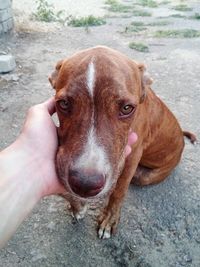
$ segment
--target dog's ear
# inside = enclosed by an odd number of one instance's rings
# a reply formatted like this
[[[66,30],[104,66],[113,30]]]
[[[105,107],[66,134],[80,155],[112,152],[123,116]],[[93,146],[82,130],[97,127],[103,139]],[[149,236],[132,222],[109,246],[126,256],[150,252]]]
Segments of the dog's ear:
[[[56,83],[59,71],[62,65],[63,61],[64,60],[61,60],[57,62],[55,69],[49,77],[48,76],[49,81],[54,89],[56,88]]]
[[[146,96],[146,91],[148,87],[152,84],[153,80],[150,76],[148,72],[147,73],[146,68],[144,64],[140,63],[139,62],[138,67],[140,72],[141,78],[141,89],[140,102],[141,104],[144,100]]]

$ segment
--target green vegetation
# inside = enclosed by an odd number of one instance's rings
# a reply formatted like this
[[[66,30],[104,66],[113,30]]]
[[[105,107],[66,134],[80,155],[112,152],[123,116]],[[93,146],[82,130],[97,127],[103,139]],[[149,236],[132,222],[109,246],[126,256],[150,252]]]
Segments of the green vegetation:
[[[125,26],[125,31],[123,32],[127,33],[134,32],[138,32],[146,30],[147,28],[143,26],[137,26],[131,25],[126,27]]]
[[[131,22],[131,25],[138,27],[141,27],[147,25],[143,22],[139,21],[135,21]]]
[[[191,19],[195,19],[199,20],[200,18],[200,13],[195,13],[194,15],[189,17]]]
[[[135,16],[142,16],[143,17],[149,16],[153,15],[149,12],[141,10],[133,10],[132,14]]]
[[[139,5],[147,7],[149,7],[153,8],[158,7],[158,5],[156,1],[150,0],[138,0],[136,3]]]
[[[187,6],[188,5],[183,4],[177,5],[171,8],[177,11],[192,11],[193,9],[192,8]]]
[[[114,4],[116,5],[112,5],[107,9],[110,11],[114,12],[127,13],[131,11],[132,7],[127,5],[119,4]]]
[[[154,26],[152,27],[157,26],[165,26],[171,24],[169,21],[167,21],[161,20],[163,21],[159,21],[151,22],[145,25],[148,26]]]
[[[133,7],[134,6],[126,5],[122,4],[117,1],[113,0],[107,0],[109,1],[105,1],[107,2],[105,3],[109,5],[108,10],[112,12],[127,13],[132,11]]]
[[[133,8],[133,6],[127,5],[122,4],[117,1],[118,0],[108,0],[104,3],[108,5],[109,5],[108,10],[112,12],[126,13],[131,12],[131,11]]]
[[[169,23],[171,22],[167,21],[161,20],[163,21],[157,21],[146,23],[139,21],[135,21],[131,22],[131,26],[132,25],[136,27],[140,27],[151,26],[165,26],[171,24]]]
[[[141,21],[132,21],[130,25],[125,27],[124,33],[136,32],[140,32],[146,30],[148,26],[165,26],[171,23],[167,21],[158,21],[147,23],[145,23]]]
[[[160,5],[166,5],[171,3],[171,2],[167,0],[163,0],[165,1],[160,2]]]
[[[113,5],[118,3],[118,1],[116,0],[108,0],[104,2],[106,3],[104,4]]]
[[[169,17],[178,18],[186,18],[186,16],[185,15],[177,14],[179,13],[175,14],[174,14]]]
[[[154,37],[169,38],[191,38],[200,37],[200,31],[199,31],[192,29],[184,29],[182,30],[161,30],[157,31],[154,33]]]
[[[95,17],[92,15],[88,15],[90,16],[80,18],[76,18],[72,17],[70,21],[68,23],[69,26],[78,27],[85,27],[94,26],[98,26],[106,24],[106,23],[105,19],[104,19],[100,17]]]
[[[33,13],[33,18],[39,21],[50,22],[59,22],[64,23],[66,20],[66,18],[63,18],[64,12],[63,10],[56,12],[54,10],[54,6],[50,4],[49,4],[47,0],[36,0],[37,7],[36,9],[36,13]]]
[[[131,26],[127,26],[125,29],[125,33],[134,32],[138,32],[146,30],[148,28],[146,28],[144,23],[140,21],[134,21],[129,25]]]
[[[126,13],[130,13],[134,15],[135,16],[151,16],[151,13],[143,10],[135,10],[133,5],[127,5],[120,3],[116,0],[108,0],[104,3],[110,6],[107,9],[112,12]],[[147,5],[147,2],[156,2],[154,1],[140,0],[140,5],[145,5],[145,2]]]
[[[129,48],[134,49],[140,52],[149,52],[149,50],[148,46],[142,43],[131,42],[130,44],[129,42]]]

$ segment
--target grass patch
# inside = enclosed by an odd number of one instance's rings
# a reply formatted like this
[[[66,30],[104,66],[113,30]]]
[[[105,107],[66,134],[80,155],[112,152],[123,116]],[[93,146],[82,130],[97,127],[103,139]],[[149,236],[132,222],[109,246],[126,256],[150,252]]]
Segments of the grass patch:
[[[193,19],[200,20],[200,13],[195,13],[194,15],[189,17],[191,19]]]
[[[135,21],[131,22],[131,25],[138,27],[141,27],[146,25],[146,24],[140,21]]]
[[[149,15],[149,17],[153,15],[149,12],[141,10],[133,10],[132,14],[135,16],[148,17]]]
[[[115,12],[123,13],[127,13],[132,11],[133,7],[129,5],[125,5],[118,3],[114,3],[116,4],[112,4],[108,7],[108,11]]]
[[[193,38],[200,37],[200,31],[199,31],[192,29],[184,29],[182,30],[161,30],[157,31],[154,33],[154,37],[165,38]]]
[[[160,5],[166,5],[172,3],[170,1],[166,0],[167,1],[163,0],[165,1],[160,2]]]
[[[139,21],[135,21],[131,22],[131,25],[138,27],[147,26],[165,26],[170,24],[170,23],[169,21],[165,21],[161,20],[163,21],[158,21],[147,23],[146,23]]]
[[[145,23],[141,21],[135,21],[131,22],[131,26],[139,27],[154,26],[165,26],[170,24],[170,22],[168,21],[161,20],[163,21],[154,21],[156,22]]]
[[[36,9],[36,13],[33,13],[32,16],[35,20],[47,22],[59,22],[64,24],[67,19],[62,17],[64,16],[64,11],[62,10],[55,12],[54,7],[51,3],[50,5],[47,0],[37,0],[35,1],[37,5]]]
[[[68,23],[69,26],[78,27],[83,27],[96,26],[100,26],[106,24],[106,23],[105,19],[104,19],[100,17],[95,17],[92,15],[88,15],[90,16],[79,18],[71,18],[71,19]]]
[[[133,8],[133,6],[127,5],[122,4],[120,3],[116,0],[108,0],[104,3],[110,6],[106,9],[109,9],[107,10],[113,12],[126,13],[131,12]]]
[[[147,29],[145,26],[145,23],[144,23],[140,21],[133,21],[130,25],[130,26],[125,27],[124,33],[125,31],[125,33],[134,32],[138,32],[143,31]]]
[[[193,9],[192,8],[187,6],[188,5],[183,4],[177,5],[171,8],[177,11],[192,11]]]
[[[122,13],[131,13],[135,16],[151,16],[151,13],[146,11],[140,10],[135,10],[133,5],[125,5],[120,3],[116,0],[108,0],[104,3],[110,6],[106,9],[108,9],[108,11]],[[147,0],[140,0],[141,4],[143,1],[148,2]]]
[[[178,18],[186,18],[187,16],[180,14],[176,13],[178,14],[173,14],[169,17]]]
[[[132,21],[130,25],[125,27],[124,33],[137,32],[135,33],[140,32],[146,30],[147,30],[148,25],[149,26],[165,26],[171,23],[167,21],[157,21],[149,23],[145,23],[141,21]]]
[[[109,5],[113,5],[118,3],[118,1],[114,0],[109,0],[105,1],[105,4]]]
[[[149,52],[149,47],[146,45],[142,43],[131,42],[130,44],[129,42],[129,48],[136,50],[140,52]]]
[[[158,5],[156,1],[150,0],[138,0],[136,3],[139,5],[147,7],[149,7],[153,8],[158,7]]]
[[[152,27],[157,26],[165,26],[171,24],[169,21],[167,21],[161,20],[163,21],[159,21],[151,22],[145,25],[148,26],[154,26]]]
[[[132,25],[125,27],[124,33],[137,32],[135,33],[140,32],[146,30],[147,28],[143,26],[137,26]]]

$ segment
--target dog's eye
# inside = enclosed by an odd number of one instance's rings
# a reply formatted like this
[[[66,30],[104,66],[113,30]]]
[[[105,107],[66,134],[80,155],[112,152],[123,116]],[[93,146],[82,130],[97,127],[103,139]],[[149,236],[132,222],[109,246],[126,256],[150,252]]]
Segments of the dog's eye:
[[[65,100],[62,100],[58,101],[58,103],[59,107],[63,110],[67,110],[69,106],[69,103]]]
[[[135,107],[129,104],[128,105],[124,105],[120,110],[120,117],[126,117],[131,114],[132,114],[135,109]]]

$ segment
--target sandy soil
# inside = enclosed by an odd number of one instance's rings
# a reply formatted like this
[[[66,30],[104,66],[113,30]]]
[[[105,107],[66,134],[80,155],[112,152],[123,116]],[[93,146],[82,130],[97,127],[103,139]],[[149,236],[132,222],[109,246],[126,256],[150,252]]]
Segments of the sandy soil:
[[[120,224],[117,235],[110,240],[103,241],[98,239],[96,233],[96,216],[99,212],[98,205],[94,205],[82,222],[75,224],[66,208],[66,201],[56,196],[47,197],[40,202],[0,254],[0,266],[7,267],[79,267],[83,266],[88,267],[200,267],[200,168],[199,163],[200,153],[199,144],[195,147],[186,141],[182,161],[173,173],[161,184],[149,187],[138,188],[130,186],[122,211]],[[143,62],[148,66],[148,70],[154,79],[153,88],[175,114],[183,129],[193,131],[200,137],[199,115],[200,111],[200,85],[199,81],[200,65],[200,38],[153,38],[153,32],[157,30],[182,29],[200,29],[200,21],[186,18],[199,11],[199,4],[195,1],[187,1],[195,10],[188,12],[176,12],[171,9],[172,2],[154,9],[144,8],[154,14],[150,17],[135,17],[130,13],[118,13],[106,18],[107,24],[99,27],[77,28],[59,25],[45,24],[45,33],[39,26],[32,30],[19,27],[13,37],[0,41],[0,51],[10,52],[16,57],[17,67],[14,73],[0,76],[0,148],[4,148],[16,138],[20,131],[27,109],[34,104],[43,101],[54,93],[47,78],[54,68],[55,63],[59,60],[70,55],[79,50],[101,44],[117,49],[135,60]],[[164,21],[169,21],[165,26],[148,26],[142,32],[126,31],[132,21],[141,21],[147,23]],[[128,46],[131,41],[141,42],[149,46],[149,53],[144,53],[132,50]],[[101,15],[101,1],[95,1],[74,1],[92,6],[98,2],[98,8],[91,12]],[[26,8],[26,4],[20,5],[21,1],[14,0],[14,8],[22,11]],[[175,18],[165,16],[177,13],[187,16],[185,18]],[[130,4],[132,0],[122,2]],[[166,18],[159,18],[159,13]],[[75,12],[81,10],[80,5]],[[84,4],[82,13],[86,10]]]

